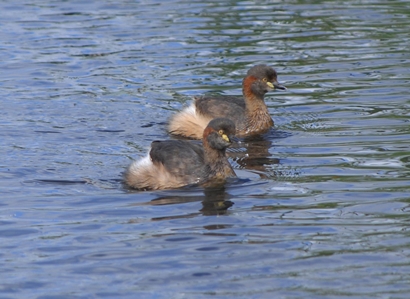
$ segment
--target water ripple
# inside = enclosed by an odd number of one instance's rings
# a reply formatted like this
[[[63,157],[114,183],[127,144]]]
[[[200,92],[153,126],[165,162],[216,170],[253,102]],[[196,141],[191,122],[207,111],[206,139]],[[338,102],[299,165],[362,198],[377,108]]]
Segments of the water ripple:
[[[98,297],[121,298],[147,297],[165,298],[330,298],[407,298],[409,293],[409,242],[408,215],[410,208],[408,179],[410,174],[408,85],[409,79],[408,2],[378,0],[341,2],[321,1],[315,3],[258,1],[140,1],[116,2],[72,1],[1,2],[0,89],[0,153],[3,158],[0,168],[1,271],[0,291],[11,298],[83,298]],[[289,90],[268,93],[265,98],[276,127],[258,138],[236,139],[228,154],[239,178],[231,181],[222,190],[205,190],[197,187],[153,192],[139,192],[126,189],[121,182],[122,172],[132,160],[144,156],[153,140],[170,138],[166,131],[167,118],[192,101],[192,96],[204,94],[241,94],[241,81],[248,68],[256,63],[268,63],[276,68],[279,79]]]

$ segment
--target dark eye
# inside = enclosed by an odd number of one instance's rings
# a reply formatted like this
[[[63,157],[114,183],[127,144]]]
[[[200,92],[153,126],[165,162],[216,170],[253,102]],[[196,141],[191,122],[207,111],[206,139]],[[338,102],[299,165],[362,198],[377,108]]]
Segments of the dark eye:
[[[266,82],[268,81],[267,78],[263,78],[263,82],[267,83]]]
[[[224,131],[222,130],[220,130],[218,131],[219,135],[223,135],[224,133]]]

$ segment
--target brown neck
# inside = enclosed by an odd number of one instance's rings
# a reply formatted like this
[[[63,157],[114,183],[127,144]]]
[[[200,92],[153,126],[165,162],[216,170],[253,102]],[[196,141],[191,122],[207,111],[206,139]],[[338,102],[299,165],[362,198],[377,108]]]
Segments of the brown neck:
[[[223,178],[229,177],[236,176],[226,157],[226,150],[217,150],[209,146],[208,142],[205,137],[203,140],[204,154],[205,163],[209,168],[210,174],[216,177]]]
[[[248,132],[256,132],[261,133],[266,131],[271,127],[275,124],[274,123],[272,119],[266,106],[262,109],[257,109],[247,113],[246,118],[246,123],[247,123],[246,127]]]
[[[264,101],[264,94],[255,94],[252,90],[252,84],[258,79],[252,76],[249,76],[244,79],[243,84],[243,93],[244,99],[246,106],[246,111],[248,115],[252,115],[256,113],[261,113],[259,112],[264,111],[268,112],[267,107]]]
[[[263,132],[268,130],[274,124],[272,119],[269,113],[267,106],[264,101],[264,94],[255,94],[252,90],[252,85],[256,78],[251,76],[244,79],[243,86],[243,92],[244,98],[246,105],[246,132],[243,132],[246,134],[250,132]]]
[[[206,138],[204,138],[203,141],[204,155],[205,163],[209,165],[215,165],[220,163],[214,163],[217,162],[225,160],[225,150],[217,150],[213,148],[211,148]]]

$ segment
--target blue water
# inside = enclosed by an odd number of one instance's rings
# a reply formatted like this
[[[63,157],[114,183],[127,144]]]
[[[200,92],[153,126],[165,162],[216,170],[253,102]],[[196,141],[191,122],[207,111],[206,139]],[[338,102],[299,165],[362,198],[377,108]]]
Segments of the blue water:
[[[355,298],[407,298],[410,291],[410,157],[409,40],[410,8],[406,1],[289,1],[283,2],[261,1],[174,1],[2,1],[0,19],[0,212],[0,298]],[[192,96],[204,94],[241,94],[241,81],[248,68],[260,62],[275,66],[280,80],[289,90],[267,93],[266,100],[276,128],[260,138],[239,140],[231,149],[230,160],[240,179],[228,182],[224,190],[211,192],[198,188],[149,192],[130,191],[121,184],[122,173],[131,161],[144,156],[153,140],[170,138],[166,131],[167,120],[174,113],[190,103]]]

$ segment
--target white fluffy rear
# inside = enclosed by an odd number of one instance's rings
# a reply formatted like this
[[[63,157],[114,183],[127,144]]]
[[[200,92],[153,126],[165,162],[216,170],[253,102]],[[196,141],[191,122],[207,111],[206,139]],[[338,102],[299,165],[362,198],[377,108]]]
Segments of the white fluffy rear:
[[[170,189],[173,188],[177,188],[186,185],[182,178],[175,177],[175,176],[170,174],[161,163],[154,164],[151,160],[149,155],[140,160],[132,162],[132,163],[128,168],[124,176],[125,183],[129,186],[136,189],[145,190]]]
[[[201,115],[196,112],[196,108],[194,103],[188,107],[179,112],[171,117],[168,129],[169,133],[176,135],[180,135],[185,137],[197,139],[202,139],[203,132],[206,127],[211,120],[211,118]]]

